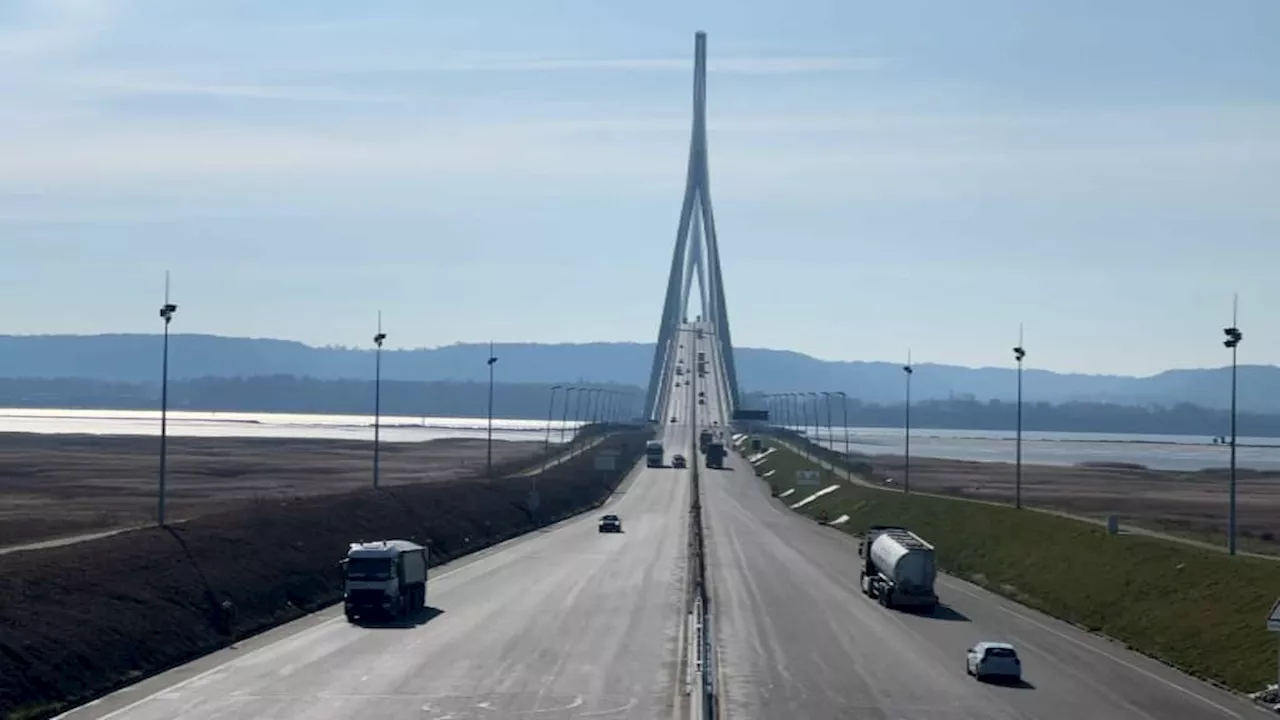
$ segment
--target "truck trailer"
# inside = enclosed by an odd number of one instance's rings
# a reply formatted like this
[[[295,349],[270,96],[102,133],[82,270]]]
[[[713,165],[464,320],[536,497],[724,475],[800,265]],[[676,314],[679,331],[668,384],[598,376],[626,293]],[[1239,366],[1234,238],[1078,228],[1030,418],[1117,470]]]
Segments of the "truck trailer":
[[[703,429],[699,435],[699,451],[705,454],[707,450],[707,446],[713,441],[714,437],[712,431],[708,429]]]
[[[405,540],[386,540],[373,542],[351,543],[346,558],[341,561],[344,578],[344,609],[348,621],[375,616],[399,618],[418,613],[425,606],[428,562],[426,547]]]
[[[864,533],[858,552],[863,559],[860,582],[863,593],[890,608],[909,608],[933,612],[939,604],[935,589],[936,572],[934,547],[906,528],[895,526],[872,526]]]

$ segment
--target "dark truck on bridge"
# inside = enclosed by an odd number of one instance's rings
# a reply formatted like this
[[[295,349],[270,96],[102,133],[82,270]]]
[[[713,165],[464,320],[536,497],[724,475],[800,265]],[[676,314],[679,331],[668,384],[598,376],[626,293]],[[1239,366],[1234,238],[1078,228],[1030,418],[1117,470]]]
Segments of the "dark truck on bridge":
[[[712,431],[708,429],[703,429],[699,435],[699,451],[705,454],[707,450],[707,446],[713,441],[714,437]]]
[[[709,469],[723,469],[724,465],[724,459],[726,455],[726,450],[724,444],[719,441],[714,441],[707,444],[704,452],[706,459],[706,464]]]

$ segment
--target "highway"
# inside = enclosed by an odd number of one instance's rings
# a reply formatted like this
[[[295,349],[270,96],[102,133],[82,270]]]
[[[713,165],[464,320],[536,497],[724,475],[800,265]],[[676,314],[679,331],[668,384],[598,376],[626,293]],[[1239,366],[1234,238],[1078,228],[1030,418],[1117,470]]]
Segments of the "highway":
[[[672,717],[682,686],[681,667],[690,471],[644,468],[643,462],[624,482],[604,509],[432,571],[424,622],[402,627],[363,628],[347,623],[338,606],[161,676],[64,715],[69,720],[241,720],[247,718],[334,720],[366,717],[381,720],[462,720]],[[623,517],[623,534],[599,534],[595,522],[607,510]],[[667,423],[666,442],[690,442],[688,425]],[[682,394],[672,404],[687,406]]]
[[[1040,720],[1120,719],[1205,720],[1262,716],[1252,703],[1170,669],[1154,661],[953,578],[940,575],[938,591],[946,607],[936,617],[916,616],[883,608],[861,594],[858,583],[859,558],[854,538],[794,513],[775,500],[742,457],[731,455],[725,471],[701,470],[709,575],[719,674],[719,701],[722,716],[734,720],[786,718],[802,719],[923,720],[1034,718]],[[964,673],[964,650],[982,639],[1013,642],[1023,657],[1026,683],[1018,687],[980,683]],[[724,422],[716,383],[708,383],[707,416]]]

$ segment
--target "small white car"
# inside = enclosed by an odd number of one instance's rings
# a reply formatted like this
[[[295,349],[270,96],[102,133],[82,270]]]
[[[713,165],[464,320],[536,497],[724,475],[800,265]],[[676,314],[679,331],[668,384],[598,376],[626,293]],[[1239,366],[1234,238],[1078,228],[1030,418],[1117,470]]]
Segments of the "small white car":
[[[984,641],[976,644],[967,651],[966,660],[966,673],[980,680],[987,678],[1005,678],[1013,680],[1020,680],[1022,671],[1020,659],[1014,647],[1008,643]]]

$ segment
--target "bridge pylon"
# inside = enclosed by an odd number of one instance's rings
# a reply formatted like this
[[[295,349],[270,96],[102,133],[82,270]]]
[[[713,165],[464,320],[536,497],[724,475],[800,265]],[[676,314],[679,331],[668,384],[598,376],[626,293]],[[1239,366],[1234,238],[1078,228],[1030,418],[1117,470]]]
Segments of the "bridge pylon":
[[[698,283],[705,332],[711,336],[713,352],[708,361],[714,363],[715,376],[721,384],[730,414],[737,408],[739,396],[710,189],[706,123],[706,33],[698,32],[695,36],[695,53],[693,99],[693,118],[686,186],[652,366],[646,402],[646,416],[661,421],[671,387],[674,362],[680,341],[680,328],[687,316],[689,297],[695,278]]]

